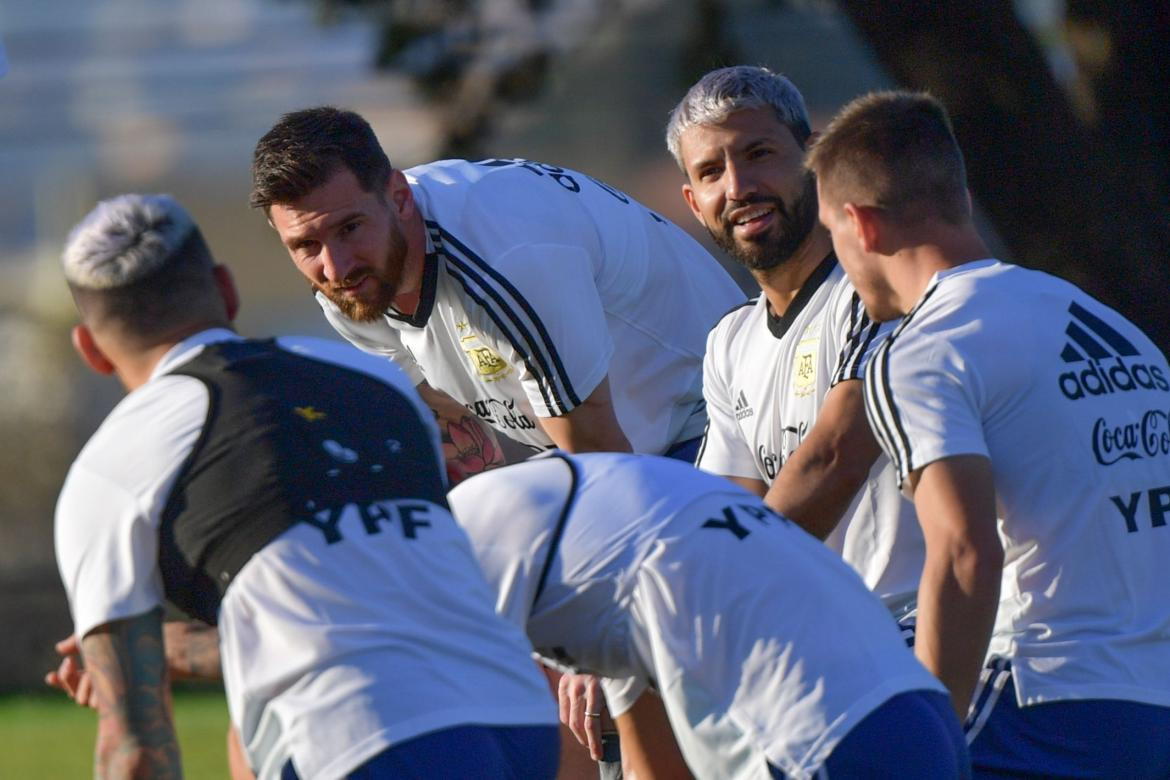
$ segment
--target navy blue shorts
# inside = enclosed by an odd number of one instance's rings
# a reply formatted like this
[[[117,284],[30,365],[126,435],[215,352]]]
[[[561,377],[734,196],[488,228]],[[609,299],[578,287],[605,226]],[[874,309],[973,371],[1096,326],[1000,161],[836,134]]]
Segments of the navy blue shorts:
[[[348,780],[382,780],[386,778],[401,778],[405,780],[460,779],[480,777],[507,780],[550,780],[555,777],[559,763],[559,734],[556,726],[507,726],[497,727],[472,725],[455,727],[428,733],[391,746],[347,775]],[[300,780],[290,760],[283,768],[280,780]]]
[[[670,447],[663,453],[663,457],[684,461],[693,465],[698,454],[699,448],[702,442],[702,436],[676,443]]]
[[[965,727],[975,775],[981,778],[1157,778],[1170,778],[1170,708],[1129,701],[1101,699],[1063,700],[1019,708],[1009,660],[993,659],[983,671]]]
[[[968,780],[971,776],[971,766],[962,732],[948,696],[939,692],[918,690],[896,695],[871,712],[842,739],[816,774],[816,778],[859,780],[886,778],[905,780]],[[788,776],[775,767],[770,767],[774,779],[783,780]]]

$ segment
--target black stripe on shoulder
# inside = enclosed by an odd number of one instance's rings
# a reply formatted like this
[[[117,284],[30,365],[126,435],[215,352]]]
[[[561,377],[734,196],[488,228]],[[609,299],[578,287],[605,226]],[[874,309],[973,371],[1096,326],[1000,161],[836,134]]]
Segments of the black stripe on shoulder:
[[[904,318],[881,346],[875,358],[875,364],[867,376],[874,413],[882,420],[883,436],[890,447],[888,451],[898,470],[899,482],[915,469],[912,448],[891,386],[890,373],[891,353],[896,340],[907,328],[924,305],[938,289],[937,283],[928,289],[916,305]]]
[[[734,313],[745,307],[753,306],[759,301],[760,294],[743,302],[737,304],[726,311],[719,316],[709,330],[713,330],[727,318]]]
[[[474,287],[456,266],[457,264],[448,265],[447,272],[459,283],[469,297],[481,307],[496,326],[517,351],[528,372],[538,379],[537,383],[547,409],[554,414],[564,414],[568,411],[563,401],[556,392],[556,388],[551,386],[544,374],[533,365],[532,358],[520,340],[513,333],[498,311],[482,296],[476,291]]]
[[[448,250],[443,253],[450,260],[460,265],[464,272],[482,286],[485,293],[493,298],[512,321],[518,334],[528,342],[528,349],[550,382],[558,380],[572,408],[580,405],[581,401],[572,384],[555,345],[541,319],[529,302],[511,282],[454,236],[440,226],[436,226],[444,247],[452,247],[458,251],[460,258]],[[537,332],[535,337],[496,287],[506,292],[523,312]],[[495,286],[488,284],[481,274],[491,278],[495,282]],[[562,401],[560,413],[567,413],[568,407]],[[560,395],[554,388],[554,397]]]

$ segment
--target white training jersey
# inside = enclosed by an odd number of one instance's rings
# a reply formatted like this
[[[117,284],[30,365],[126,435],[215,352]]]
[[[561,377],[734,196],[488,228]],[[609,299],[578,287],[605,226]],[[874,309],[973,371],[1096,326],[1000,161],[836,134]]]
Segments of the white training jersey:
[[[989,654],[1010,658],[1020,705],[1063,699],[1106,698],[1170,706],[1170,590],[1166,577],[1170,546],[1170,370],[1160,350],[1130,322],[1071,284],[1046,274],[984,259],[935,274],[919,302],[874,357],[867,376],[867,411],[880,441],[896,463],[901,479],[941,458],[969,453],[990,458],[998,503],[999,533],[1005,552],[1001,597]]]
[[[442,161],[409,169],[406,174],[427,228],[427,257],[419,308],[412,318],[390,312],[379,322],[360,324],[348,319],[322,295],[316,296],[333,328],[360,348],[394,358],[415,382],[425,381],[455,398],[476,416],[510,438],[539,450],[553,446],[537,418],[564,415],[580,404],[607,376],[618,423],[636,452],[661,453],[676,443],[701,436],[704,424],[701,366],[705,334],[720,315],[745,297],[715,259],[682,230],[614,188],[579,172],[523,160],[487,160],[478,162]]]
[[[894,327],[876,325],[866,316],[863,306],[835,256],[830,254],[806,281],[782,318],[770,314],[765,295],[725,315],[709,334],[704,364],[704,387],[709,425],[695,465],[720,475],[762,480],[769,485],[814,425],[826,394],[840,381],[860,380],[873,349]],[[900,494],[890,459],[879,455],[868,478],[825,543],[857,570],[868,586],[896,613],[914,604],[924,557],[924,543],[913,505]]]
[[[390,515],[410,511],[416,540],[406,540],[406,523],[384,524],[382,533],[366,533],[356,506],[344,509],[334,525],[341,542],[327,544],[320,529],[299,522],[255,553],[228,587],[218,617],[222,666],[232,722],[240,731],[248,758],[261,780],[278,776],[290,758],[301,777],[340,778],[389,746],[426,732],[457,725],[554,724],[557,716],[545,682],[529,659],[530,647],[522,633],[493,613],[494,599],[476,565],[466,537],[443,507],[423,502],[386,501],[382,509]],[[208,409],[207,387],[194,377],[168,374],[194,357],[205,345],[238,337],[226,330],[207,330],[177,345],[161,360],[149,382],[126,396],[85,446],[70,470],[56,509],[57,558],[79,638],[102,624],[143,614],[165,603],[158,562],[160,518],[177,474],[203,429]],[[347,346],[314,339],[280,339],[281,348],[372,375],[406,395],[432,430],[433,418],[400,370]],[[432,445],[439,463],[437,430]]]
[[[536,651],[554,663],[608,677],[634,677],[656,684],[684,756],[697,778],[768,778],[768,762],[796,778],[810,777],[849,730],[888,698],[908,690],[942,690],[942,686],[913,658],[882,605],[836,554],[729,481],[667,458],[606,453],[569,456],[559,452],[472,477],[450,492],[451,509],[468,534],[490,584],[497,592],[497,610],[526,629]]]

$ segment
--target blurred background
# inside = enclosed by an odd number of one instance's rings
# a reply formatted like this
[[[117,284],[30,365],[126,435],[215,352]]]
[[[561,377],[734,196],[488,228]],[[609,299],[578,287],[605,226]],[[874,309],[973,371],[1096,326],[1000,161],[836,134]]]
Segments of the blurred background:
[[[54,660],[51,644],[71,629],[52,553],[52,506],[70,460],[121,394],[115,383],[85,374],[68,346],[73,310],[58,269],[59,252],[68,228],[100,198],[127,191],[170,192],[191,209],[216,254],[237,276],[243,299],[241,332],[331,334],[269,227],[247,205],[252,145],[284,111],[325,103],[356,109],[370,120],[395,164],[404,167],[444,156],[529,158],[588,171],[698,234],[678,192],[682,178],[661,143],[667,113],[694,79],[713,66],[760,63],[787,74],[805,93],[817,128],[850,98],[877,87],[904,86],[933,91],[952,112],[986,230],[1002,257],[1070,277],[1144,326],[1165,350],[1170,329],[1170,208],[1170,115],[1165,81],[1170,69],[1170,14],[1166,4],[1068,0],[936,0],[930,3],[767,0],[0,0],[0,37],[8,64],[0,86],[0,407],[0,618],[9,638],[0,643],[0,693],[35,689]]]

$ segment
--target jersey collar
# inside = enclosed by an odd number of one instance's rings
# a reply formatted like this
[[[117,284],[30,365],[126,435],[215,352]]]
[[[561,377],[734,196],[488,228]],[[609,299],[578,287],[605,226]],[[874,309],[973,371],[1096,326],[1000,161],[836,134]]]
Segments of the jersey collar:
[[[424,262],[418,305],[413,314],[407,315],[389,307],[385,313],[386,317],[412,325],[420,328],[425,326],[434,307],[437,285],[438,267],[441,260],[438,252],[431,250],[429,246]]]
[[[834,252],[830,252],[814,270],[806,280],[789,306],[783,316],[775,316],[769,307],[765,306],[767,325],[773,336],[778,339],[783,338],[792,324],[811,299],[813,295],[837,265],[837,259]]]
[[[165,353],[155,366],[151,374],[152,379],[167,373],[191,359],[201,351],[204,346],[224,341],[241,340],[243,338],[233,331],[225,328],[210,328],[192,335],[177,344]]]

